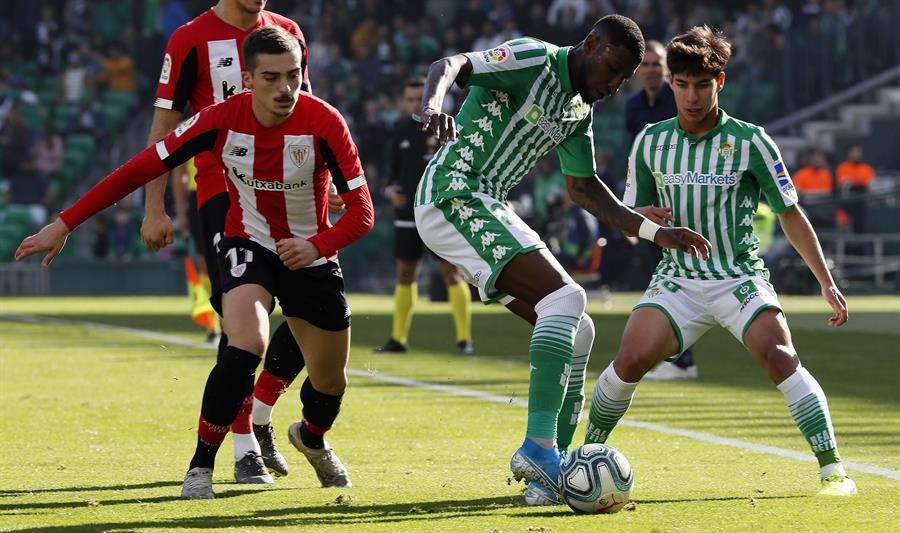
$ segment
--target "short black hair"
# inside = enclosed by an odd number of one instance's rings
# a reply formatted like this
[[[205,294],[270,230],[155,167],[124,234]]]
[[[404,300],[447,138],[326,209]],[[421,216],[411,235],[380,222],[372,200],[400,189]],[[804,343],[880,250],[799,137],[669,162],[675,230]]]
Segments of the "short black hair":
[[[596,21],[591,30],[591,33],[598,37],[601,41],[612,45],[625,47],[638,61],[641,61],[644,55],[645,45],[643,34],[637,24],[631,19],[622,15],[612,14],[603,17]]]
[[[684,33],[673,38],[667,46],[667,64],[672,75],[681,74],[696,76],[706,73],[718,77],[725,69],[731,55],[731,45],[721,32],[714,31],[706,25],[694,27]]]
[[[297,37],[281,27],[277,26],[267,26],[253,31],[246,38],[242,46],[245,70],[252,72],[256,65],[256,56],[260,54],[269,54],[278,55],[284,53],[288,53],[298,50],[301,55],[301,63],[303,52]]]

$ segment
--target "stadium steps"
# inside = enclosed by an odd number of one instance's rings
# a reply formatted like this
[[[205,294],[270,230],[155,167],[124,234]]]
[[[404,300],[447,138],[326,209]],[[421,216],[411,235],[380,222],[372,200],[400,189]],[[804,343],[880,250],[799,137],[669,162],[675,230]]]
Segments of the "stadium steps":
[[[868,94],[875,100],[870,103],[847,103],[839,106],[833,113],[834,119],[824,120],[811,120],[802,124],[799,129],[799,135],[774,136],[775,141],[781,150],[785,161],[790,165],[798,165],[803,152],[812,148],[817,148],[832,152],[838,157],[842,157],[843,153],[837,153],[846,143],[841,139],[852,138],[864,138],[872,136],[877,127],[872,125],[887,120],[900,120],[900,85],[892,85],[873,90]],[[882,166],[876,161],[875,167]]]

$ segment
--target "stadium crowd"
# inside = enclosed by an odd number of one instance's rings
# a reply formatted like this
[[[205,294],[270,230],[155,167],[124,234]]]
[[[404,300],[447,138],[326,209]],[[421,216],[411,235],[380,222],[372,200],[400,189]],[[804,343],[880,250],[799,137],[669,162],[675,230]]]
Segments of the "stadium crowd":
[[[878,0],[715,1],[679,2],[672,0],[431,0],[420,2],[373,0],[315,0],[299,3],[271,0],[266,8],[294,18],[305,33],[310,48],[309,71],[314,93],[336,106],[346,118],[359,146],[366,173],[380,210],[389,213],[387,200],[377,193],[387,186],[385,147],[394,123],[403,117],[398,96],[406,78],[424,74],[433,60],[462,51],[486,49],[523,34],[565,45],[585,32],[598,17],[617,11],[638,20],[646,38],[664,42],[687,26],[706,23],[722,29],[736,48],[729,70],[729,90],[723,93],[723,107],[751,105],[739,112],[758,123],[851,82],[857,72],[852,61],[840,71],[819,68],[828,54],[852,54],[857,42],[849,28],[855,19],[872,16]],[[150,109],[164,43],[174,29],[213,4],[211,0],[38,0],[15,3],[0,24],[0,180],[3,191],[0,218],[20,217],[22,233],[40,225],[79,182],[96,180],[98,172],[90,173],[92,160],[127,126],[130,114]],[[564,183],[557,162],[551,158],[534,169],[515,201],[522,216],[547,233],[574,269],[591,269],[597,236],[614,242],[621,238],[565,200]],[[595,120],[598,171],[615,193],[624,187],[624,158],[631,139],[624,126],[623,102],[636,88],[632,86],[599,107]],[[129,200],[97,222],[93,256],[127,258],[145,253],[137,237],[141,213],[140,198]],[[862,185],[860,181],[845,182],[840,175],[829,182],[828,193]],[[820,34],[827,44],[798,47],[794,45],[810,34]],[[787,65],[810,73],[783,80]],[[455,106],[462,101],[463,92],[457,88],[448,100]],[[823,154],[810,156],[811,165],[822,167]],[[750,86],[755,91],[752,99],[740,98]],[[782,90],[789,80],[798,90]]]

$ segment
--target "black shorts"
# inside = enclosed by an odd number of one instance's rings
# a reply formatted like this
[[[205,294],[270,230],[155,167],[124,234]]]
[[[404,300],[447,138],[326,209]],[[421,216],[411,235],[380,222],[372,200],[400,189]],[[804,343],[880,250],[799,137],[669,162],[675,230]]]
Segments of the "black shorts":
[[[395,227],[395,243],[394,250],[396,259],[408,261],[417,261],[421,260],[426,249],[416,227]]]
[[[279,301],[284,316],[302,319],[321,329],[329,331],[341,331],[350,327],[350,310],[345,297],[342,273],[338,263],[328,261],[323,265],[294,270],[286,268],[276,254],[257,243],[246,239],[230,237],[219,241],[219,254],[222,271],[222,293],[245,284],[256,284],[263,287]]]
[[[194,237],[198,253],[202,253],[205,259],[211,284],[211,293],[210,302],[216,312],[221,316],[222,272],[219,255],[217,251],[217,244],[224,233],[225,220],[230,204],[228,193],[224,192],[211,197],[197,209],[198,231],[199,235],[195,235],[193,224],[191,222],[191,232]]]

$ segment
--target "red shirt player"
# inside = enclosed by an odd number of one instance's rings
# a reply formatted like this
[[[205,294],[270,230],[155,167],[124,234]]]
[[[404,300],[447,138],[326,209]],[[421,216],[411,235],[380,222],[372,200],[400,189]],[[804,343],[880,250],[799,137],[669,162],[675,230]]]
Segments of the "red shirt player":
[[[311,92],[308,78],[306,46],[302,32],[294,21],[264,10],[265,0],[219,0],[215,6],[175,31],[168,43],[159,80],[153,123],[149,136],[148,146],[176,128],[188,103],[194,113],[227,99],[244,90],[242,74],[244,63],[241,52],[244,39],[256,28],[271,26],[282,27],[297,38],[303,53],[301,64],[302,79],[301,90]],[[258,383],[232,427],[234,435],[235,479],[240,483],[273,483],[266,466],[278,475],[287,475],[287,463],[275,447],[271,422],[271,409],[278,397],[296,377],[304,365],[302,354],[285,322],[272,335],[272,349]],[[182,210],[178,217],[191,219],[191,227],[195,230],[194,243],[203,258],[200,266],[208,272],[211,285],[211,304],[221,316],[221,277],[216,244],[222,236],[229,202],[226,186],[225,170],[213,155],[203,153],[196,158],[196,207],[186,202],[175,202]],[[158,250],[173,241],[173,225],[165,211],[163,199],[166,187],[166,178],[162,177],[146,185],[145,217],[140,233],[149,249]],[[172,179],[177,201],[184,196],[178,177]],[[253,415],[262,424],[251,428],[251,405],[258,412]]]
[[[17,260],[46,250],[45,267],[59,253],[70,230],[157,176],[202,152],[211,156],[226,169],[231,202],[219,251],[223,266],[223,324],[228,341],[207,381],[201,413],[197,449],[183,483],[183,498],[213,498],[211,481],[215,454],[243,402],[245,377],[253,374],[268,340],[268,318],[257,311],[272,308],[277,297],[292,331],[303,339],[309,376],[302,388],[303,419],[289,428],[290,442],[307,457],[324,486],[351,486],[346,470],[323,437],[336,418],[346,384],[350,314],[344,295],[342,276],[336,260],[337,250],[364,235],[375,224],[372,203],[355,146],[341,114],[322,100],[301,92],[301,51],[297,40],[281,28],[269,27],[253,31],[243,46],[248,70],[242,74],[246,86],[252,90],[207,108],[190,118],[159,142],[138,154],[91,190],[37,234],[25,239],[15,254]],[[328,170],[348,210],[332,227],[327,216]]]

